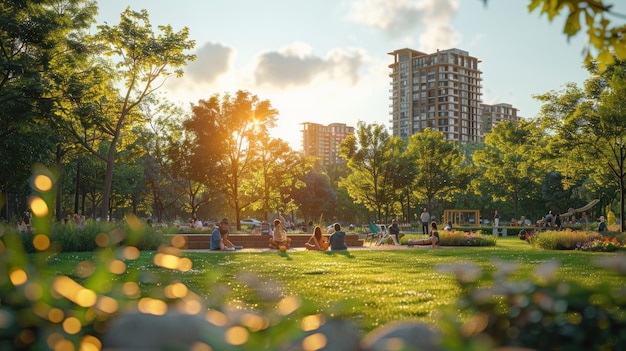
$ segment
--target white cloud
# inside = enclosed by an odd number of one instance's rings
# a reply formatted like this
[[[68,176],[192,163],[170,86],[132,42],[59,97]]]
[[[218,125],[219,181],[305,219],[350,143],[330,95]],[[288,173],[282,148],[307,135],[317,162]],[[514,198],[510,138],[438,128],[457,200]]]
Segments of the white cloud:
[[[337,82],[353,85],[359,81],[359,71],[365,60],[365,53],[360,50],[351,50],[335,49],[329,52],[326,57],[320,57],[313,55],[310,47],[302,43],[295,43],[277,51],[266,52],[259,55],[256,60],[256,66],[254,70],[255,83],[259,86],[269,86],[283,89],[291,87],[306,86],[316,81],[333,79]]]
[[[460,33],[451,25],[452,19],[458,9],[458,0],[398,0],[394,1],[380,0],[360,0],[354,2],[349,13],[349,19],[380,31],[393,38],[409,44],[413,42],[412,37],[419,32],[419,40],[420,50],[431,52],[438,48],[447,49],[456,46],[460,41]]]
[[[221,44],[208,42],[196,51],[197,59],[186,66],[186,74],[194,81],[202,83],[202,82],[209,83],[215,82],[219,77],[227,73],[232,65],[232,61],[234,56],[234,49],[228,47]]]

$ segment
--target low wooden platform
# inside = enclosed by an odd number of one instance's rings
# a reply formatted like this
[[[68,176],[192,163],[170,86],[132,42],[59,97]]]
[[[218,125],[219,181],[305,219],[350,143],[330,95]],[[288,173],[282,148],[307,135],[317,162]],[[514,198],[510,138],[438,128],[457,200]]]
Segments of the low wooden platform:
[[[269,235],[239,234],[230,234],[229,239],[234,245],[241,246],[245,248],[268,248]],[[173,234],[170,236],[182,236],[185,240],[185,244],[184,249],[210,249],[210,234]],[[291,248],[304,247],[304,244],[310,239],[310,234],[288,234],[288,237],[291,238]],[[347,234],[345,239],[347,247],[354,246],[363,246],[364,240],[360,239],[358,234]]]

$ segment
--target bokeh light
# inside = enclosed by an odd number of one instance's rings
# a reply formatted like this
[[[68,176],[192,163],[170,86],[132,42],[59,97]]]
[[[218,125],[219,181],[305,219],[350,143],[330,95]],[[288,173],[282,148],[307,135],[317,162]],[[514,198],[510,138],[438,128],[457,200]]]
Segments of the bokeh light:
[[[16,286],[22,285],[26,283],[28,279],[27,273],[23,270],[19,268],[13,268],[10,272],[9,277],[13,285]]]
[[[306,351],[313,351],[322,349],[327,346],[327,339],[325,335],[321,333],[315,333],[304,338],[302,342],[302,349]]]
[[[119,260],[111,260],[108,265],[108,269],[111,273],[119,275],[125,272],[126,270],[126,265],[123,261]]]
[[[47,235],[43,234],[37,234],[33,239],[33,246],[39,251],[44,251],[49,249],[51,243],[50,240]]]
[[[318,329],[323,325],[325,321],[323,317],[320,315],[310,315],[305,317],[304,317],[301,322],[301,326],[302,330],[306,332]]]
[[[206,319],[208,322],[213,324],[217,326],[225,326],[228,322],[228,317],[223,313],[217,310],[211,309],[207,311],[206,315]]]
[[[137,283],[133,282],[127,282],[122,285],[122,290],[125,295],[129,297],[135,297],[139,295],[140,291],[139,285]]]
[[[51,190],[53,182],[52,182],[51,178],[45,175],[37,175],[33,181],[33,185],[35,189],[41,192],[46,192]]]
[[[136,247],[132,246],[128,246],[123,249],[123,256],[125,259],[132,260],[138,259],[140,255],[140,250]]]
[[[91,335],[87,335],[81,339],[80,346],[80,351],[100,351],[102,348],[102,344],[100,340],[94,336]]]
[[[108,296],[100,296],[96,304],[96,308],[97,308],[103,312],[110,314],[117,312],[119,305],[117,301],[115,299]]]
[[[146,297],[141,299],[138,303],[138,310],[143,313],[147,314],[158,315],[164,315],[168,309],[167,304],[163,301],[156,299]]]
[[[243,327],[239,326],[233,326],[235,327],[228,328],[225,333],[224,337],[225,337],[226,342],[232,345],[242,345],[247,342],[249,338],[249,334],[248,330]]]
[[[63,329],[66,333],[71,334],[76,334],[81,331],[82,325],[79,319],[75,317],[68,317],[63,323]]]
[[[48,215],[49,211],[48,206],[45,201],[41,198],[37,196],[34,196],[29,199],[29,205],[32,210],[32,213],[37,217],[44,217]]]
[[[188,292],[188,288],[182,283],[180,282],[176,282],[166,286],[164,293],[165,291],[165,296],[171,299],[180,298],[184,298],[187,294]]]
[[[277,312],[281,315],[285,316],[295,311],[300,307],[301,303],[300,299],[296,296],[288,296],[280,301],[278,304]]]

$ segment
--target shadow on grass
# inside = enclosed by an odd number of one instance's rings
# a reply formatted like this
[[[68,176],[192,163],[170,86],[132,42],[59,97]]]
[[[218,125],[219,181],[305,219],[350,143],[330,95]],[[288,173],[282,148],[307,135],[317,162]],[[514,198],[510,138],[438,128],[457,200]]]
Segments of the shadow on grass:
[[[324,251],[324,255],[325,254],[329,256],[344,256],[352,259],[356,257],[352,254],[352,253],[347,250],[336,250],[334,251],[330,250],[328,251]]]

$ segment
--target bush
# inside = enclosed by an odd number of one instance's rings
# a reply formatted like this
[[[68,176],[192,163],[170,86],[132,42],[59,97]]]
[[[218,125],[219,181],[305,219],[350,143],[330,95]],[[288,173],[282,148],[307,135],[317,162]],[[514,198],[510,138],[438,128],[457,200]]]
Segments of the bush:
[[[626,319],[624,315],[626,308],[626,290],[606,285],[591,287],[557,279],[554,273],[558,267],[558,262],[547,262],[536,270],[536,282],[529,280],[514,281],[510,278],[516,269],[514,265],[501,262],[495,265],[502,268],[496,273],[493,286],[483,287],[480,282],[486,275],[479,268],[470,263],[442,266],[439,271],[454,273],[463,293],[456,309],[444,319],[443,328],[447,333],[444,342],[449,350],[486,350],[516,348],[539,350],[620,350],[626,343]],[[598,266],[614,269],[622,275],[626,274],[625,257],[610,257],[598,262]],[[459,320],[459,312],[467,318]]]
[[[556,250],[574,250],[576,249],[586,251],[603,251],[608,252],[615,251],[623,247],[619,239],[614,236],[605,235],[595,232],[573,231],[568,229],[561,231],[550,231],[540,232],[530,237],[529,241],[534,245],[543,249]]]
[[[128,222],[119,223],[88,221],[83,225],[55,223],[51,226],[51,232],[49,236],[51,248],[56,252],[79,252],[94,251],[100,247],[98,237],[114,241],[118,244],[126,245],[130,243],[140,250],[155,250],[161,245],[167,242],[165,236],[155,230],[154,228],[141,225],[134,217],[130,217]],[[33,241],[35,234],[32,232],[21,232],[20,237],[22,241],[23,248],[29,253],[33,253],[37,251],[33,245]],[[9,227],[4,230],[11,230]]]
[[[445,246],[496,246],[496,237],[492,235],[484,235],[472,232],[465,232],[456,230],[448,232],[449,231],[443,231],[439,231],[440,239],[440,245]]]

